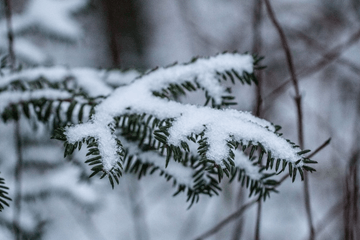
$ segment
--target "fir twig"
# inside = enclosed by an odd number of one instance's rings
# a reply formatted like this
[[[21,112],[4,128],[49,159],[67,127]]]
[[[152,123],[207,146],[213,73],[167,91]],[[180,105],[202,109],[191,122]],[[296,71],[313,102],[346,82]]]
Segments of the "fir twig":
[[[195,240],[201,240],[209,237],[216,233],[229,223],[238,218],[248,209],[254,205],[254,204],[259,200],[255,199],[242,206],[242,207],[227,217],[219,223],[213,227],[209,230],[199,236],[200,237],[195,238]]]

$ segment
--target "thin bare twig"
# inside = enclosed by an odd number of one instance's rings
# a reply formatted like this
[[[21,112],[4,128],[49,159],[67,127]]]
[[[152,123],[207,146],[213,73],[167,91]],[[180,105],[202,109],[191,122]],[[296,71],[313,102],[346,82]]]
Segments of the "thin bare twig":
[[[255,204],[258,200],[259,199],[254,199],[256,200],[251,201],[243,206],[232,214],[227,217],[218,224],[203,234],[196,238],[195,239],[195,240],[199,240],[204,239],[214,234],[224,227],[226,225],[232,221],[236,219],[242,215],[245,211],[246,210]]]
[[[20,222],[21,211],[22,189],[22,176],[23,162],[22,151],[21,130],[19,120],[15,122],[15,137],[16,143],[17,162],[16,162],[14,178],[15,178],[15,186],[14,203],[14,207],[13,226],[15,234],[16,240],[20,240],[22,235],[21,231]]]
[[[354,44],[359,41],[360,37],[360,29],[358,29],[355,33],[350,36],[345,42],[337,45],[333,48],[323,54],[322,58],[316,62],[310,67],[299,71],[298,74],[299,77],[304,78],[316,73],[321,70],[340,57],[343,52]],[[285,88],[289,86],[291,79],[288,79],[285,81],[271,92],[263,98],[263,100],[272,101],[283,92]]]
[[[330,138],[327,140],[321,145],[310,154],[307,156],[305,157],[308,158],[310,159],[311,158],[319,152],[329,144],[331,140],[331,138]],[[284,181],[291,175],[287,174],[281,178],[279,182],[279,185]]]
[[[253,25],[253,44],[252,49],[253,53],[260,54],[262,47],[261,29],[262,17],[262,6],[263,8],[262,0],[254,0]],[[260,117],[262,113],[262,78],[263,76],[261,71],[257,73],[258,84],[256,90],[256,97],[255,116]],[[260,236],[261,224],[262,208],[263,202],[258,200],[257,206],[256,221],[254,239],[259,240],[262,238]],[[261,165],[263,162],[258,163]]]
[[[301,39],[306,42],[308,47],[311,47],[317,51],[322,54],[324,52],[328,52],[328,50],[320,43],[315,39],[311,37],[304,33],[304,32],[292,29],[288,29],[291,31],[293,31],[296,36],[297,39]],[[358,66],[353,62],[339,55],[340,56],[336,59],[335,60],[340,64],[347,67],[355,73],[355,74],[360,75],[360,67]],[[327,57],[325,54],[324,57]]]
[[[21,211],[22,189],[22,174],[23,162],[22,151],[21,130],[19,120],[17,120],[14,127],[15,133],[15,146],[17,156],[17,160],[15,168],[15,172],[14,176],[15,180],[14,208],[13,217],[13,229],[16,240],[20,240],[22,237],[20,221]],[[15,60],[14,45],[14,36],[12,27],[11,4],[11,0],[5,0],[5,10],[7,30],[8,41],[9,61],[11,70],[14,71],[15,67],[15,63],[16,59]]]
[[[357,100],[356,117],[353,125],[355,136],[353,141],[352,152],[348,164],[345,179],[345,193],[343,199],[343,211],[344,233],[345,239],[354,240],[359,239],[360,235],[359,224],[359,185],[358,172],[359,166],[360,150],[358,146],[358,143],[360,139],[360,128],[358,124],[360,115],[360,99]]]
[[[317,236],[320,234],[331,221],[335,220],[336,215],[339,215],[343,210],[343,204],[341,199],[340,201],[330,208],[328,211],[321,220],[319,220],[315,227]]]
[[[357,148],[356,151],[352,154],[345,179],[345,185],[344,208],[344,229],[345,239],[354,240],[358,239],[357,235],[358,225],[358,206],[359,192],[358,188],[359,188],[358,178],[357,174],[358,170],[359,150]]]
[[[9,58],[10,68],[13,69],[15,68],[15,62],[14,43],[14,36],[12,28],[11,13],[11,1],[9,0],[5,0],[5,11],[7,30],[8,46]]]
[[[127,189],[131,211],[131,214],[133,219],[134,227],[135,239],[140,240],[145,240],[149,239],[148,228],[144,212],[144,208],[145,204],[137,204],[136,200],[140,197],[140,190],[141,192],[140,186],[137,180],[132,176],[128,176],[130,177],[129,182],[125,185],[127,185]]]
[[[291,53],[286,37],[282,28],[277,20],[269,0],[264,0],[269,17],[275,28],[276,28],[280,38],[284,52],[285,52],[286,58],[287,63],[291,77],[292,82],[295,90],[295,101],[297,110],[298,128],[298,136],[300,148],[304,148],[303,124],[303,117],[301,101],[301,97],[298,84],[298,80],[295,72],[295,68],[293,63],[293,59]],[[305,206],[310,233],[309,239],[315,239],[315,233],[313,223],[311,207],[309,188],[307,173],[305,171],[304,176],[304,196]]]
[[[291,76],[291,80],[293,84],[295,91],[295,99],[297,107],[298,119],[298,130],[299,144],[302,149],[303,147],[303,131],[302,116],[301,101],[301,97],[299,89],[297,76],[295,72],[295,68],[293,63],[293,59],[291,53],[285,34],[277,19],[270,3],[269,0],[264,0],[269,17],[278,32],[282,45],[286,58],[288,68]]]

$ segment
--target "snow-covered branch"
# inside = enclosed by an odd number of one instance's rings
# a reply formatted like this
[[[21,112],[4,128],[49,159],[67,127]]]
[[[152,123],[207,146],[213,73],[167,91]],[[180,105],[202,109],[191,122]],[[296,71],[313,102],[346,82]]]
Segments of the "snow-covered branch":
[[[303,157],[304,151],[290,141],[285,139],[277,132],[279,128],[266,120],[260,119],[248,113],[226,108],[235,97],[222,83],[228,80],[235,84],[236,81],[246,84],[257,83],[253,70],[258,68],[259,58],[246,54],[224,53],[210,58],[196,58],[189,63],[154,69],[140,76],[137,72],[106,71],[87,68],[77,68],[71,69],[60,67],[27,69],[16,73],[5,73],[0,82],[0,112],[4,119],[19,119],[11,115],[19,115],[17,106],[21,105],[24,113],[28,115],[28,105],[32,105],[36,117],[43,122],[52,122],[55,127],[70,125],[56,130],[53,137],[65,142],[65,156],[72,154],[75,149],[80,149],[85,142],[87,146],[89,159],[85,162],[92,166],[92,176],[102,172],[101,178],[107,176],[113,186],[124,173],[129,172],[137,173],[141,176],[159,170],[169,181],[171,177],[178,186],[178,193],[186,190],[191,203],[198,200],[199,194],[215,195],[219,189],[217,185],[225,175],[232,179],[236,177],[255,193],[266,197],[279,183],[270,177],[283,171],[287,167],[294,181],[297,171],[302,176],[304,170],[314,171],[306,164],[314,162]],[[177,97],[196,90],[204,91],[206,104],[211,103],[212,107],[179,103]],[[263,157],[268,158],[265,166],[259,165]],[[112,86],[118,86],[114,91]]]

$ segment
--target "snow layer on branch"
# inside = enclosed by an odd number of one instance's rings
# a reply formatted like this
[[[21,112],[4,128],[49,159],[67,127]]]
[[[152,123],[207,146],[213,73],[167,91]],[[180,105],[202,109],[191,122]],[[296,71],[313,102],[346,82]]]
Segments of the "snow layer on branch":
[[[260,180],[263,175],[260,172],[259,174],[259,170],[258,166],[254,166],[247,156],[241,151],[235,151],[235,156],[234,161],[235,167],[237,167],[244,170],[246,174],[246,175],[250,177],[250,179],[256,180]]]
[[[143,83],[149,90],[156,91],[171,83],[176,83],[178,84],[186,81],[192,81],[195,77],[197,82],[215,99],[216,104],[221,104],[221,96],[226,95],[225,88],[220,83],[216,77],[216,72],[222,72],[226,70],[236,69],[239,73],[243,73],[245,71],[250,73],[253,72],[253,59],[251,55],[242,55],[226,53],[208,59],[204,58],[197,59],[196,62],[185,65],[177,65],[166,68],[160,68],[142,77],[144,79]]]
[[[87,0],[64,0],[60,1],[56,0],[30,0],[22,14],[17,14],[12,17],[13,32],[18,33],[26,30],[30,27],[37,27],[45,31],[58,36],[69,39],[75,39],[81,36],[82,30],[76,21],[72,19],[71,15],[85,7],[87,3]],[[7,29],[4,27],[5,23],[4,19],[0,24],[1,29]]]
[[[170,135],[168,139],[168,143],[179,146],[181,141],[188,141],[187,138],[192,133],[200,134],[204,130],[209,145],[209,149],[206,154],[206,157],[223,166],[222,160],[228,158],[229,149],[226,142],[233,140],[242,141],[246,145],[249,141],[260,142],[264,147],[272,152],[273,157],[278,158],[284,158],[292,162],[296,162],[300,157],[296,154],[300,149],[295,149],[282,138],[277,136],[274,132],[263,127],[272,125],[268,122],[265,126],[266,121],[254,117],[250,119],[246,113],[230,109],[221,110],[217,110],[209,108],[197,108],[189,108],[182,113],[181,117],[176,118],[172,126],[169,131]]]
[[[224,110],[218,110],[210,108],[184,104],[155,97],[152,91],[158,91],[172,83],[180,84],[186,81],[193,81],[194,79],[216,99],[220,99],[224,92],[218,81],[214,76],[218,72],[234,69],[241,73],[245,71],[252,73],[253,58],[249,55],[229,54],[229,53],[206,59],[200,59],[190,64],[158,69],[143,76],[127,86],[117,88],[111,95],[96,107],[96,112],[91,121],[87,123],[68,128],[66,132],[67,138],[71,144],[90,136],[95,137],[98,141],[105,170],[109,170],[118,159],[116,153],[115,137],[108,126],[113,122],[113,118],[125,114],[147,114],[152,115],[159,119],[174,119],[173,124],[169,131],[168,143],[179,146],[181,141],[188,141],[186,137],[193,133],[200,133],[204,130],[209,146],[206,156],[223,167],[223,160],[228,158],[229,150],[226,142],[233,139],[245,143],[250,141],[259,142],[267,149],[271,151],[273,157],[284,159],[293,163],[301,158],[297,155],[299,149],[295,149],[282,138],[277,136],[273,131],[274,130],[270,123],[243,112],[228,109]]]
[[[82,28],[73,17],[73,13],[77,12],[84,8],[87,4],[89,0],[29,0],[24,10],[21,14],[14,14],[12,17],[12,24],[13,32],[17,35],[14,42],[14,48],[16,55],[34,63],[43,63],[47,60],[47,56],[34,44],[27,40],[22,36],[20,34],[34,28],[37,28],[49,34],[55,35],[61,38],[74,41],[80,38],[83,32]],[[7,34],[6,19],[2,19],[0,22],[0,49],[7,50]]]
[[[38,47],[32,44],[28,41],[20,37],[18,37],[14,39],[14,50],[17,56],[19,56],[22,58],[31,62],[42,63],[46,61],[47,57],[45,53]]]
[[[0,94],[0,113],[4,111],[6,107],[13,103],[14,104],[31,100],[44,98],[50,100],[54,100],[70,98],[73,96],[71,94],[65,91],[61,91],[52,89],[46,89],[44,90],[40,90],[24,92],[4,92]]]
[[[40,67],[29,69],[23,70],[19,72],[8,74],[0,78],[0,87],[3,87],[13,81],[19,80],[28,81],[32,81],[36,80],[40,78],[44,78],[51,82],[59,82],[63,81],[67,78],[74,78],[78,84],[89,96],[94,97],[102,95],[105,96],[109,95],[112,91],[112,88],[106,85],[104,78],[106,77],[103,70],[98,70],[90,68],[75,68],[71,69],[61,66],[57,66],[53,67]],[[121,79],[121,74],[117,76]]]
[[[109,84],[116,87],[130,84],[133,81],[138,77],[140,76],[140,72],[137,71],[133,69],[131,69],[126,71],[116,70],[112,70],[108,72],[106,72],[106,76],[105,81]]]

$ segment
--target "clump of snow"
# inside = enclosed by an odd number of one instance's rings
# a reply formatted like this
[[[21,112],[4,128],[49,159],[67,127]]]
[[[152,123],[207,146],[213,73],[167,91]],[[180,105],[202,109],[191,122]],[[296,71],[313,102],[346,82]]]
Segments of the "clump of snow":
[[[13,43],[14,45],[14,51],[16,55],[28,61],[33,62],[40,63],[44,63],[47,59],[47,57],[45,53],[38,47],[32,44],[28,41],[23,38],[18,37],[20,38],[15,38]],[[2,47],[1,44],[0,47]]]
[[[22,14],[14,14],[12,17],[12,25],[14,33],[18,33],[26,30],[31,27],[37,27],[52,34],[53,34],[70,39],[75,39],[81,36],[82,30],[78,23],[70,17],[73,13],[78,11],[86,6],[88,0],[60,0],[62,1],[54,0],[30,0]],[[5,20],[0,21],[1,32],[6,32]]]
[[[89,68],[75,68],[71,69],[61,66],[56,66],[54,67],[38,67],[30,69],[26,69],[19,72],[11,73],[7,74],[1,78],[0,87],[3,87],[7,85],[11,82],[20,79],[24,81],[32,81],[37,79],[42,78],[54,83],[63,81],[68,78],[74,78],[77,83],[88,95],[92,97],[103,96],[107,96],[112,92],[112,88],[107,85],[104,81],[104,77],[103,71]]]
[[[213,160],[218,164],[223,165],[222,160],[227,158],[229,149],[226,143],[233,138],[234,140],[245,143],[251,141],[256,142],[260,142],[264,147],[272,152],[272,156],[278,158],[284,158],[291,162],[296,162],[300,157],[296,154],[300,149],[295,149],[282,138],[277,136],[274,132],[263,127],[272,125],[270,123],[255,117],[249,118],[248,113],[241,112],[227,109],[223,110],[217,110],[210,108],[205,108],[193,107],[187,109],[182,115],[175,120],[169,131],[170,135],[168,139],[169,144],[180,145],[180,141],[186,141],[188,136],[192,133],[198,134],[204,130],[209,146],[208,152],[206,154],[207,158]]]
[[[234,161],[235,167],[237,167],[244,170],[245,171],[247,176],[254,180],[260,180],[263,174],[259,173],[259,169],[258,167],[253,165],[251,161],[249,161],[248,156],[247,156],[241,151],[236,151]]]
[[[0,113],[3,112],[6,107],[13,103],[17,104],[20,102],[31,101],[29,100],[44,98],[50,100],[54,100],[70,98],[73,96],[71,94],[65,91],[61,91],[52,89],[46,89],[44,90],[40,90],[25,92],[4,92],[0,94]]]
[[[102,95],[105,96],[109,95],[112,91],[112,89],[104,83],[101,72],[97,70],[89,68],[76,68],[71,71],[71,75],[75,78],[80,86],[91,96],[98,96]]]
[[[106,83],[110,84],[110,85],[118,87],[118,86],[127,85],[129,84],[142,74],[139,72],[133,69],[131,69],[126,71],[116,70],[112,70],[105,73],[105,79]]]
[[[174,119],[173,124],[169,131],[168,143],[179,146],[181,141],[188,141],[186,137],[193,133],[199,133],[204,130],[209,146],[206,156],[223,167],[223,159],[227,159],[229,150],[226,142],[232,139],[246,143],[250,141],[259,142],[267,149],[271,151],[273,157],[284,159],[293,163],[301,158],[297,155],[298,149],[293,149],[288,142],[274,133],[272,125],[268,122],[255,117],[247,113],[227,109],[221,110],[184,104],[155,97],[152,93],[168,86],[173,83],[180,84],[186,81],[195,81],[202,87],[219,103],[225,90],[215,77],[216,71],[220,72],[233,69],[241,73],[245,71],[252,73],[253,58],[249,55],[243,55],[227,53],[206,59],[199,59],[193,63],[185,65],[178,65],[167,68],[161,68],[144,75],[129,85],[117,88],[111,95],[96,107],[96,113],[91,122],[73,127],[68,128],[66,132],[68,141],[73,143],[82,139],[87,136],[94,136],[98,141],[104,164],[108,168],[118,160],[114,153],[117,149],[114,143],[114,137],[108,126],[113,122],[113,118],[125,114],[148,114],[160,119]]]
[[[216,71],[221,72],[228,70],[234,69],[241,74],[245,71],[251,73],[253,70],[253,59],[251,55],[243,55],[228,53],[209,58],[202,58],[198,59],[193,63],[185,65],[177,65],[166,68],[160,68],[142,77],[142,79],[145,79],[143,84],[147,85],[147,88],[151,90],[156,91],[171,83],[181,83],[187,80],[191,81],[196,78],[197,83],[207,91],[215,100],[216,104],[221,104],[221,96],[226,95],[225,87],[221,86],[216,76]]]

